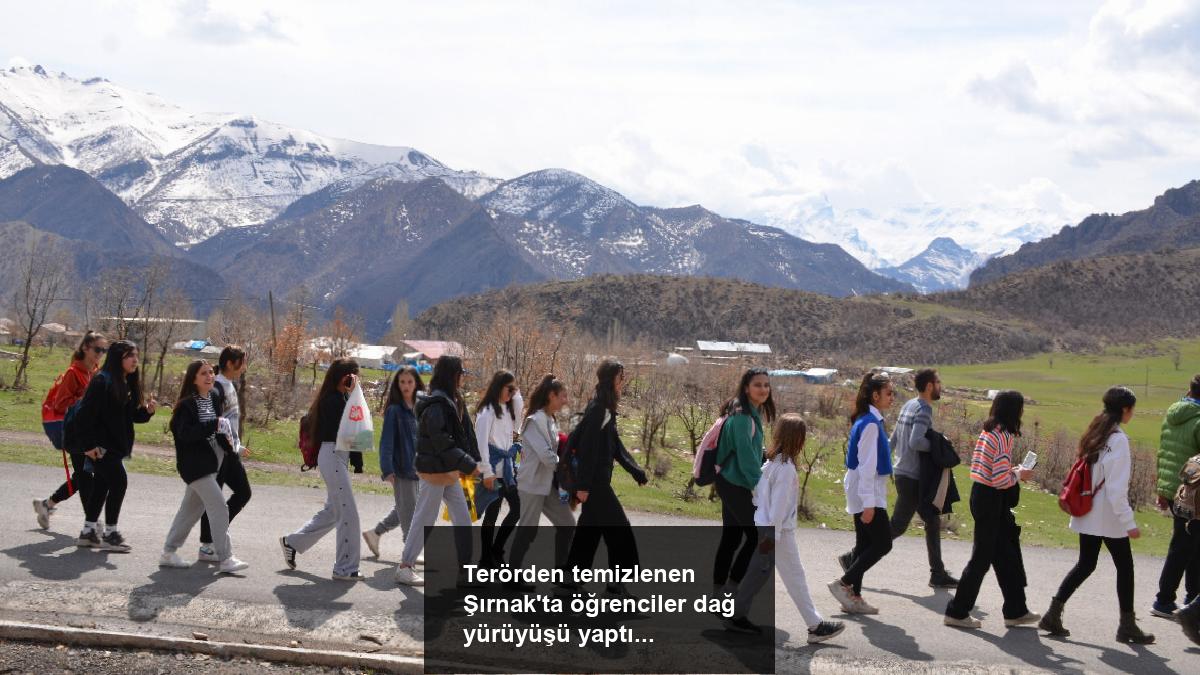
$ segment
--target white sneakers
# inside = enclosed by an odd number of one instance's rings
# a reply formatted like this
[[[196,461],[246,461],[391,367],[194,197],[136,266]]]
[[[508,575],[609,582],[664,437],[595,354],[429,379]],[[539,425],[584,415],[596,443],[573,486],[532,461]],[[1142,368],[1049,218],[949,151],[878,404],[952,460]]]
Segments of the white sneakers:
[[[175,552],[164,552],[161,554],[158,565],[161,567],[182,569],[191,567],[191,562],[183,559]]]
[[[1033,612],[1028,612],[1024,615],[1013,619],[1005,619],[1004,623],[1006,627],[1014,627],[1037,624],[1041,619],[1041,615]]]
[[[979,620],[969,616],[962,619],[956,618],[946,615],[944,618],[944,625],[953,627],[969,629],[978,629],[982,626],[982,622]]]
[[[423,586],[425,582],[423,578],[416,571],[414,567],[406,566],[400,566],[396,569],[395,576],[395,582],[400,585],[417,586]]]
[[[202,562],[221,562],[213,546],[211,545],[201,545],[199,548],[197,559]]]
[[[220,562],[218,572],[222,574],[232,574],[247,569],[249,564],[232,556],[229,558]]]
[[[827,586],[831,593],[839,603],[843,611],[848,614],[856,614],[871,615],[878,614],[879,610],[865,601],[861,595],[854,594],[852,587],[845,585],[840,579],[836,579]]]
[[[363,531],[362,536],[374,557],[378,558],[380,555],[379,545],[381,536],[372,529],[371,530]]]

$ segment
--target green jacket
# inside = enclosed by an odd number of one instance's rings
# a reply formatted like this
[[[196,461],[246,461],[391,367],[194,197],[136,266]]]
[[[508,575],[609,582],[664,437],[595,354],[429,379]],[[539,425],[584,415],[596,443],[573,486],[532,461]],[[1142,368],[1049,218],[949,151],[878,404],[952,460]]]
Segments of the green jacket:
[[[749,414],[739,413],[728,416],[722,428],[718,444],[716,463],[720,466],[720,476],[731,483],[753,491],[762,475],[762,464],[764,460],[764,438],[762,421],[758,410],[752,407]]]
[[[1157,494],[1168,499],[1173,499],[1180,484],[1179,472],[1190,457],[1200,454],[1200,406],[1195,399],[1186,398],[1173,404],[1169,407],[1163,424],[1157,460]]]

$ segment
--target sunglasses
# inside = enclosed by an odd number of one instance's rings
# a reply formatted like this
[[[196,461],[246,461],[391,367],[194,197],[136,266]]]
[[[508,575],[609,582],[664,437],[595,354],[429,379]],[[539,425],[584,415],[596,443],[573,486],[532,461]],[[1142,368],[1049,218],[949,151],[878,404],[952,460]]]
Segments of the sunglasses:
[[[99,355],[103,355],[107,353],[108,349],[104,347],[92,346],[92,351]]]
[[[515,392],[517,388],[515,385],[508,385],[504,388],[509,392]]]

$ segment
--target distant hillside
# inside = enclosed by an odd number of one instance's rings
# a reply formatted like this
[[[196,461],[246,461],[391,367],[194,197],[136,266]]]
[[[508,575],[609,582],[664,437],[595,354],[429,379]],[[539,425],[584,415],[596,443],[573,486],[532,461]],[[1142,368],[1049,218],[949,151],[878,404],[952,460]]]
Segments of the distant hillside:
[[[467,335],[473,326],[487,326],[525,308],[552,322],[571,326],[602,339],[615,324],[625,337],[663,348],[691,344],[697,339],[751,340],[769,342],[775,351],[794,359],[834,358],[902,362],[982,362],[1040,352],[1055,346],[1049,333],[977,313],[952,309],[941,311],[930,305],[894,298],[863,298],[837,299],[808,292],[762,286],[738,280],[706,277],[678,277],[643,275],[600,275],[572,281],[539,283],[460,298],[429,308],[415,319],[415,331],[448,339]]]
[[[1042,266],[1062,260],[1075,260],[1090,257],[1142,253],[1179,248],[1200,247],[1200,181],[1193,181],[1184,186],[1166,191],[1149,208],[1120,215],[1102,214],[1091,215],[1076,226],[1063,228],[1059,233],[1037,242],[1026,244],[1012,254],[994,258],[971,274],[971,286],[986,283],[1017,272]]]
[[[929,301],[952,307],[983,312],[1033,323],[1045,330],[1077,343],[1100,337],[1111,342],[1136,342],[1168,336],[1199,336],[1200,283],[1196,280],[1200,266],[1200,248],[1175,252],[1103,257],[1061,262],[1011,275],[990,283],[975,285],[966,290],[929,296]]]

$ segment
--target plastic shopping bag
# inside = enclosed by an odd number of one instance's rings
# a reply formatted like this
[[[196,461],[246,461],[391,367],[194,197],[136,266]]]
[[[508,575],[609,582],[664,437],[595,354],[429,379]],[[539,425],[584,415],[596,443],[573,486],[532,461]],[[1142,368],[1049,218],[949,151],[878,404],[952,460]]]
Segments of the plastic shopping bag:
[[[360,384],[356,384],[347,401],[338,429],[336,440],[336,451],[354,451],[361,452],[374,450],[374,433],[372,417]]]

